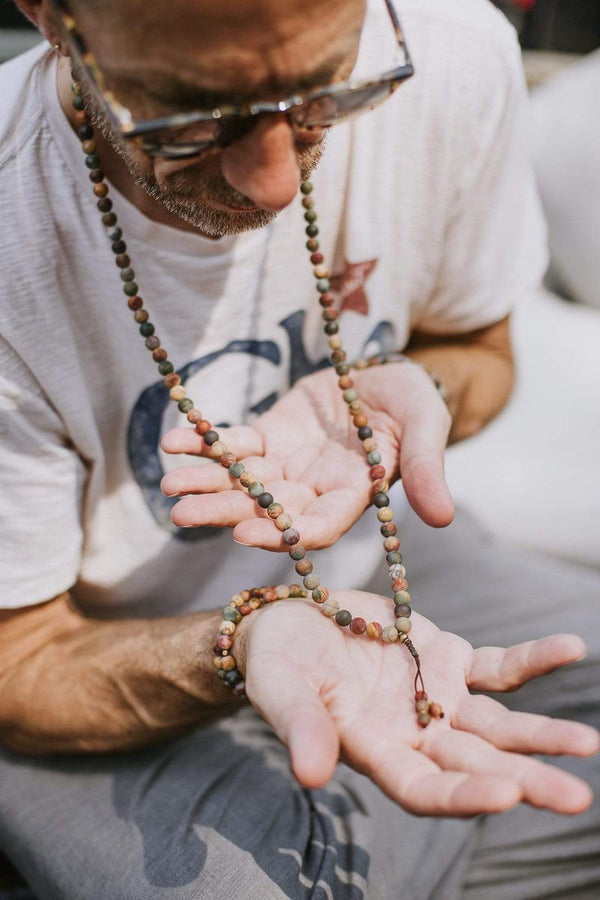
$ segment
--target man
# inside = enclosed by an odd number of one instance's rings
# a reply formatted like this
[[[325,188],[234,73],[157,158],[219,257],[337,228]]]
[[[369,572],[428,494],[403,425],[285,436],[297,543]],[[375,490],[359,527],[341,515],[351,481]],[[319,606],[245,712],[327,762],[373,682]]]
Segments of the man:
[[[165,345],[189,392],[235,453],[289,509],[308,549],[330,547],[355,523],[369,502],[369,480],[331,371],[321,371],[328,355],[305,252],[298,183],[313,171],[322,250],[331,267],[349,358],[407,347],[413,359],[435,370],[448,392],[449,413],[424,367],[403,361],[357,373],[354,380],[368,410],[387,470],[401,476],[410,504],[427,525],[447,526],[454,514],[443,476],[444,445],[477,432],[505,403],[513,379],[507,319],[511,303],[535,285],[543,267],[538,210],[521,139],[523,93],[516,45],[497,14],[481,2],[402,4],[419,74],[375,111],[332,128],[309,128],[279,108],[248,118],[247,107],[381,75],[399,64],[394,15],[385,4],[358,0],[247,0],[207,5],[188,0],[160,3],[18,0],[57,52],[34,52],[4,69],[2,140],[5,300],[2,352],[6,438],[2,455],[5,510],[0,723],[2,738],[0,820],[2,846],[41,898],[475,896],[482,884],[493,884],[496,897],[527,891],[595,890],[597,869],[573,853],[558,872],[539,865],[556,856],[566,825],[548,828],[543,815],[588,813],[590,789],[576,776],[528,757],[530,753],[592,755],[599,743],[589,726],[512,712],[472,690],[504,691],[584,655],[581,639],[567,635],[520,643],[555,631],[569,596],[570,629],[584,633],[591,585],[554,568],[517,555],[501,558],[467,522],[452,546],[415,530],[415,594],[432,597],[427,611],[455,630],[519,646],[479,650],[414,613],[414,630],[431,696],[444,704],[447,719],[419,732],[412,702],[413,660],[399,648],[353,640],[300,599],[276,603],[241,620],[234,648],[253,709],[244,709],[213,673],[212,649],[223,603],[240,588],[289,580],[289,557],[246,549],[282,550],[280,535],[218,466],[183,467],[177,454],[205,455],[203,439],[167,409],[168,393],[117,300],[119,285],[75,131],[72,76],[96,127],[94,139],[130,258]],[[323,581],[360,616],[387,621],[389,600],[349,589],[372,584],[380,552],[367,516],[318,564]],[[207,139],[201,127],[166,129],[139,144],[125,138],[108,106],[132,123],[193,110],[245,105],[247,117],[211,131],[203,151],[177,158],[170,147]],[[595,676],[575,667],[550,705],[536,695],[536,710],[558,713],[580,698]],[[536,836],[535,851],[513,866],[501,858],[515,836]],[[459,819],[513,809],[503,828]],[[596,721],[597,701],[577,704],[578,717]]]

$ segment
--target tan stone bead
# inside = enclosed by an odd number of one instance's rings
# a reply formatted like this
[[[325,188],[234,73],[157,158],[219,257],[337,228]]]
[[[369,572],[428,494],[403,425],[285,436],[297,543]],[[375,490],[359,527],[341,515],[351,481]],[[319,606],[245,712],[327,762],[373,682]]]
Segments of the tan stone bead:
[[[350,403],[348,407],[350,414],[354,416],[362,411],[362,405],[359,400],[355,400]]]
[[[232,596],[230,600],[230,605],[236,607],[241,606],[244,602],[244,598],[243,600],[242,596],[238,593]]]
[[[394,626],[388,626],[383,629],[381,636],[384,642],[389,643],[393,643],[397,641],[399,634],[397,630]]]
[[[275,521],[277,528],[281,531],[286,531],[287,529],[292,527],[293,521],[290,515],[284,513],[279,515]]]
[[[239,479],[240,483],[243,487],[249,487],[252,482],[253,484],[256,480],[255,476],[251,472],[244,471]]]
[[[383,523],[392,521],[394,514],[390,507],[385,507],[378,510],[377,515],[378,520]]]
[[[220,458],[223,454],[227,452],[227,448],[226,444],[220,441],[218,441],[211,445],[210,450],[210,456],[216,459]]]
[[[214,668],[218,670],[221,669],[222,665],[222,659],[224,659],[220,656],[217,656],[213,657],[213,664]]]
[[[354,415],[353,420],[354,424],[357,428],[369,425],[368,424],[368,420],[367,416],[362,413],[357,414],[359,415]]]
[[[338,335],[332,335],[329,339],[329,347],[332,349],[340,349],[342,346],[342,338]]]
[[[405,590],[394,591],[394,601],[396,605],[400,603],[404,603],[411,604],[411,596],[409,592]]]
[[[407,634],[410,632],[412,625],[411,620],[406,617],[400,617],[395,620],[395,628],[400,632]]]
[[[186,391],[184,387],[180,385],[171,388],[169,395],[171,400],[176,401],[180,401],[186,397]]]
[[[369,638],[374,639],[380,639],[382,632],[382,628],[380,624],[376,622],[370,622],[367,626],[366,633]]]
[[[219,630],[221,634],[229,635],[233,635],[236,630],[236,626],[233,622],[227,621],[223,621],[220,626]]]
[[[290,591],[288,585],[278,585],[276,588],[276,594],[278,599],[285,599],[289,598]]]
[[[339,605],[338,601],[330,597],[326,603],[322,604],[319,608],[320,610],[326,617],[333,618],[339,610]]]
[[[260,600],[255,599],[251,599],[248,604],[252,610],[256,610],[256,609],[260,608],[261,604]]]
[[[373,438],[368,438],[363,441],[363,446],[364,450],[368,453],[373,451],[377,449],[377,441]]]
[[[221,665],[221,669],[228,671],[233,670],[236,666],[236,660],[233,656],[229,655],[222,658]]]
[[[313,273],[316,278],[320,279],[324,279],[328,278],[329,274],[328,269],[323,265],[318,265],[313,269]]]

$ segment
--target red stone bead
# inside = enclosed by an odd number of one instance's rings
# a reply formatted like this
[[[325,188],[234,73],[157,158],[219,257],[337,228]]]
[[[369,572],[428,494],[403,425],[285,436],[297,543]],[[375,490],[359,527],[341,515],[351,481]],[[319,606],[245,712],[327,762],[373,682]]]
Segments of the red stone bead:
[[[195,429],[198,434],[203,435],[212,429],[211,423],[207,420],[204,419],[198,422]]]
[[[324,294],[319,296],[319,302],[322,307],[327,308],[332,306],[334,302],[332,295],[328,294]]]
[[[393,581],[392,588],[393,592],[406,590],[408,587],[408,581],[404,578],[399,578]]]
[[[355,634],[363,634],[367,628],[367,624],[365,619],[361,617],[354,617],[351,621],[350,626],[350,630]]]
[[[168,356],[167,351],[163,348],[158,348],[152,352],[152,356],[153,360],[158,363],[166,360]]]
[[[385,474],[385,468],[381,465],[375,465],[370,468],[370,477],[372,481],[376,481],[384,478]]]
[[[194,409],[189,410],[187,414],[187,419],[190,423],[195,425],[199,423],[202,419],[202,413],[198,409],[192,408]]]
[[[317,240],[313,238],[312,238],[307,241],[307,247],[310,251],[315,252],[318,248],[319,244]]]
[[[252,608],[248,605],[246,604],[242,604],[242,605],[238,607],[239,612],[244,616],[249,614],[252,612]]]
[[[323,320],[328,322],[335,321],[338,317],[338,312],[331,308],[323,310],[322,316]]]
[[[169,388],[177,386],[181,383],[181,377],[175,373],[171,373],[164,377],[164,384]]]
[[[86,110],[80,110],[75,113],[75,119],[78,124],[82,125],[88,123],[88,115]]]
[[[323,254],[319,252],[315,252],[310,256],[310,260],[313,265],[317,265],[322,263],[324,259],[324,258]]]
[[[373,495],[377,493],[387,493],[389,489],[389,482],[385,479],[379,479],[373,483],[372,487],[372,491]]]
[[[277,594],[275,590],[270,589],[265,591],[263,595],[263,600],[267,603],[273,602],[277,600]]]
[[[426,692],[424,691],[417,691],[415,694],[415,699],[416,701],[423,700],[427,700],[428,696]]]
[[[354,383],[352,379],[347,375],[345,376],[341,376],[338,381],[338,384],[341,389],[347,389],[352,388]]]
[[[395,537],[389,537],[384,540],[383,544],[384,548],[387,552],[392,552],[398,550],[400,545],[400,541]]]
[[[142,308],[143,304],[142,298],[138,296],[128,298],[127,303],[129,308],[133,310],[137,310]]]
[[[383,536],[387,538],[396,535],[397,531],[397,526],[392,522],[388,522],[381,525],[380,531]]]
[[[227,650],[231,648],[233,644],[233,640],[232,640],[231,636],[225,635],[220,635],[217,641],[217,648],[221,650]]]
[[[364,413],[360,413],[353,416],[353,421],[354,425],[358,428],[368,425],[368,418]]]

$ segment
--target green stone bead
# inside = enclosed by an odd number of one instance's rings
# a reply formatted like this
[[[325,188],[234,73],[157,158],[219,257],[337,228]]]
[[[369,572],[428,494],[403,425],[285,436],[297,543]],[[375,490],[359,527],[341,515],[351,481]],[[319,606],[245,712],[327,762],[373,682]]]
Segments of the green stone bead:
[[[305,196],[302,200],[302,206],[306,209],[311,209],[314,207],[314,203],[315,203],[314,199],[307,196]]]
[[[330,282],[327,278],[317,279],[316,287],[318,292],[322,294],[327,293],[331,287]]]
[[[303,584],[306,589],[312,591],[320,585],[320,578],[315,574],[312,573],[305,576],[303,580]]]
[[[170,361],[166,360],[158,363],[158,368],[159,374],[165,376],[171,374],[174,370],[173,364]]]
[[[84,108],[84,102],[82,97],[78,95],[74,95],[72,99],[72,104],[74,109],[81,112]]]
[[[317,214],[315,210],[314,209],[310,209],[305,212],[304,217],[304,218],[308,223],[312,223],[316,221],[317,219]]]
[[[411,599],[410,595],[406,592],[402,591],[398,591],[393,593],[393,601],[397,604],[401,603],[406,604],[410,603]]]
[[[304,547],[300,545],[296,545],[289,551],[289,555],[292,560],[297,561],[302,560],[305,556],[306,552]]]
[[[243,677],[238,669],[233,669],[226,672],[223,680],[230,686],[234,686],[240,682],[243,681]]]
[[[147,321],[141,324],[139,328],[140,334],[144,337],[148,337],[154,334],[155,328],[152,323]]]
[[[123,290],[126,295],[132,297],[138,294],[139,287],[135,281],[127,281],[123,286]]]
[[[390,502],[389,496],[384,492],[378,492],[373,499],[373,503],[376,508],[381,508],[389,506]]]
[[[352,614],[347,610],[341,610],[335,614],[335,620],[337,624],[343,627],[349,626],[352,620]]]
[[[85,159],[85,163],[88,168],[92,170],[100,167],[101,162],[99,156],[96,154],[88,154]]]
[[[330,336],[339,333],[339,325],[335,322],[327,322],[324,328],[325,333]]]
[[[347,389],[343,391],[343,398],[346,403],[349,404],[353,402],[358,399],[358,393],[353,389]]]
[[[395,620],[395,627],[398,632],[406,634],[410,632],[412,625],[411,620],[407,617],[400,617]]]
[[[371,466],[378,465],[381,461],[382,457],[380,451],[371,451],[367,456],[367,461]]]
[[[234,624],[238,624],[242,618],[242,614],[234,607],[228,606],[224,608],[223,607],[222,616],[224,620],[233,622]]]
[[[256,500],[262,493],[266,492],[263,484],[259,482],[254,482],[249,486],[248,491],[249,495]]]
[[[303,181],[300,186],[301,193],[306,195],[310,194],[313,190],[313,184],[309,181]]]
[[[311,224],[306,227],[305,232],[309,237],[316,237],[317,234],[318,236],[319,231],[318,227],[314,224]]]
[[[178,402],[178,408],[180,412],[185,413],[192,409],[194,405],[192,400],[189,398],[184,398]]]
[[[389,565],[401,564],[403,559],[402,554],[398,551],[391,551],[386,554],[386,560]]]
[[[121,279],[125,282],[129,282],[133,281],[135,277],[135,273],[133,269],[129,267],[121,269],[120,275]]]
[[[233,477],[238,478],[242,475],[245,470],[244,465],[239,462],[235,462],[230,466],[229,471]]]
[[[318,241],[313,238],[310,239],[310,240],[306,242],[306,249],[312,252],[316,252],[319,248],[320,245]]]
[[[335,366],[335,370],[338,376],[343,376],[349,374],[351,368],[348,363],[341,363]],[[335,324],[334,322],[330,324]]]
[[[262,509],[266,509],[274,502],[273,497],[269,492],[262,492],[257,498],[257,503]]]

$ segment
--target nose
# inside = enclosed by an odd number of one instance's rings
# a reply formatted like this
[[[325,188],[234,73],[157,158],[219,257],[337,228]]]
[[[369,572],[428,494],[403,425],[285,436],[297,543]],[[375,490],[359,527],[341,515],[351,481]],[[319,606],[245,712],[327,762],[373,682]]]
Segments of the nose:
[[[230,185],[250,198],[257,207],[272,211],[280,211],[292,201],[299,189],[300,173],[294,145],[292,129],[283,114],[275,116],[264,116],[258,120],[255,127],[222,151],[220,158],[222,175]]]

